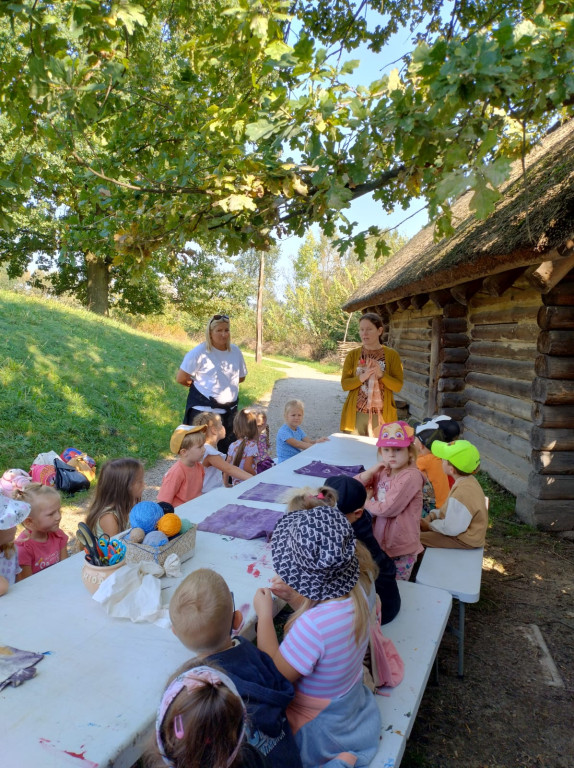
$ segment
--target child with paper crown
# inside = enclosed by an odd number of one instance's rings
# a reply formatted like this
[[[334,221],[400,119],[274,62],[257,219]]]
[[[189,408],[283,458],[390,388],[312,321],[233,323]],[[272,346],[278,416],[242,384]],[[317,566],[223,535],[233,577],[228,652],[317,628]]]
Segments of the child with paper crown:
[[[421,535],[421,543],[426,547],[458,548],[462,549],[483,547],[485,538],[488,521],[488,515],[485,496],[479,483],[473,475],[479,469],[480,455],[476,447],[466,440],[459,440],[453,443],[433,442],[431,450],[434,455],[441,459],[445,473],[453,477],[455,482],[444,505],[437,511],[431,513],[420,521]]]

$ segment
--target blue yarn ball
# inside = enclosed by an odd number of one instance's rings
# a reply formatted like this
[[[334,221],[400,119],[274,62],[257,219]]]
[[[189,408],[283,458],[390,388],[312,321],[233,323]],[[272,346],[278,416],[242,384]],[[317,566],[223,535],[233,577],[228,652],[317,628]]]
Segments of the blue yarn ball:
[[[134,506],[130,512],[129,517],[131,528],[142,528],[146,534],[154,530],[158,520],[163,516],[164,511],[160,505],[151,501],[141,501]]]
[[[168,543],[168,538],[163,532],[154,530],[147,534],[144,539],[143,542],[144,545],[154,546],[158,547]]]

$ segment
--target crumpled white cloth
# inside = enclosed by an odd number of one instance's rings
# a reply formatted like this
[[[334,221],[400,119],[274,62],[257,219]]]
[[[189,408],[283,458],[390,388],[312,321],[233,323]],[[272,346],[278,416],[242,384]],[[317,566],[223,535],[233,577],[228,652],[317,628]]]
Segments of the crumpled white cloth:
[[[53,465],[55,459],[60,458],[59,454],[52,450],[53,451],[43,452],[37,455],[32,464],[45,465]]]
[[[154,562],[149,561],[123,566],[115,571],[104,580],[92,598],[100,603],[110,616],[128,619],[134,622],[150,622],[166,628],[170,626],[168,611],[161,603],[161,585],[160,578],[165,575],[173,577],[181,576],[181,564],[178,556],[174,552],[166,559],[164,567]]]

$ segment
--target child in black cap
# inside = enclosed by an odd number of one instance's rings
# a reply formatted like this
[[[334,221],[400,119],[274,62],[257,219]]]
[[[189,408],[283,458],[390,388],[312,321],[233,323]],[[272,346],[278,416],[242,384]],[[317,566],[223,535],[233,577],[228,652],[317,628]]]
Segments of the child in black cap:
[[[372,516],[364,507],[367,496],[365,487],[357,480],[348,476],[340,475],[329,478],[325,481],[325,486],[334,489],[337,495],[337,507],[344,514],[351,525],[356,538],[366,546],[379,569],[379,574],[375,581],[375,587],[381,602],[381,623],[385,624],[391,621],[399,611],[401,602],[396,579],[396,568],[394,562],[380,547],[373,533]]]

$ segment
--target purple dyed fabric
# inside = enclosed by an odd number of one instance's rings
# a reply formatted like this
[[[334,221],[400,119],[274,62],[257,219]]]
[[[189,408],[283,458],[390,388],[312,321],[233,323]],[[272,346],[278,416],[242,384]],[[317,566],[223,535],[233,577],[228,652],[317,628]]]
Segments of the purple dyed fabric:
[[[198,526],[198,530],[250,540],[264,537],[269,540],[278,521],[285,512],[268,509],[259,509],[233,504],[228,504],[203,520]]]
[[[292,489],[291,487],[278,484],[264,483],[260,483],[241,494],[238,499],[262,501],[276,503],[284,503],[278,500],[283,497],[284,494]]]
[[[342,466],[326,464],[320,461],[312,461],[311,463],[293,471],[298,474],[313,476],[325,479],[340,475],[354,476],[364,471],[365,467],[361,465],[351,466]]]
[[[43,654],[21,650],[10,646],[4,646],[0,655],[0,691],[9,685],[17,686],[30,679],[36,675],[37,671],[35,665],[44,658]]]

